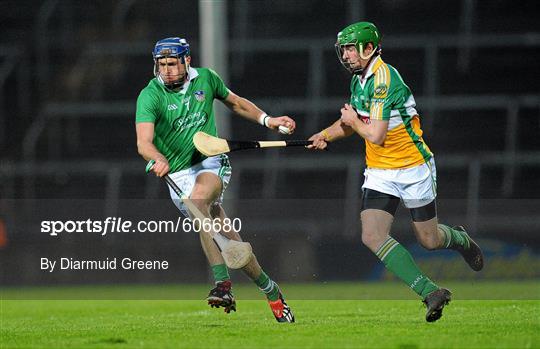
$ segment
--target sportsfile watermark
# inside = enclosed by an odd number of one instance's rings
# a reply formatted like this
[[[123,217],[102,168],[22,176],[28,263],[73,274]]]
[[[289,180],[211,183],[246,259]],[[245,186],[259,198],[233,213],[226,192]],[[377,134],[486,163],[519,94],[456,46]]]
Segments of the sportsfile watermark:
[[[226,233],[235,231],[238,232],[242,230],[242,222],[240,218],[233,218],[217,219],[206,218],[202,219],[198,218],[194,219],[179,217],[175,220],[148,220],[134,221],[120,217],[108,217],[103,220],[94,220],[89,218],[85,220],[42,220],[40,225],[42,233],[46,233],[52,236],[57,236],[64,233],[95,233],[104,236],[110,233],[133,233],[137,232],[144,233],[197,232],[213,230]]]
[[[249,243],[262,268],[287,294],[288,299],[417,299],[411,288],[422,282],[421,278],[413,278],[405,285],[361,242],[360,201],[328,199],[246,199],[224,200],[223,207],[230,218],[226,220],[189,219],[180,214],[176,206],[168,199],[120,199],[114,207],[99,199],[1,200],[0,205],[0,218],[4,223],[0,230],[0,295],[7,299],[202,299],[214,285],[213,275],[201,243],[202,230],[212,230],[231,238],[238,235],[225,233],[232,230],[238,232],[243,242]],[[426,277],[451,290],[461,299],[538,299],[539,253],[538,220],[508,220],[539,206],[540,200],[483,200],[476,213],[467,209],[462,200],[439,200],[440,222],[447,224],[463,224],[482,248],[486,263],[484,270],[475,273],[456,250],[427,250],[418,243],[412,230],[410,212],[402,207],[397,211],[391,234],[413,257],[416,264]],[[237,290],[244,286],[248,294],[242,299],[260,299],[260,290],[237,270],[229,269]],[[494,293],[490,287],[482,294],[476,285],[500,280],[520,280],[519,284],[501,287]],[[291,283],[316,285],[314,289],[296,292]],[[26,292],[19,287],[40,286]],[[335,284],[333,280],[348,280],[347,284]],[[470,285],[468,292],[463,291],[463,285]]]

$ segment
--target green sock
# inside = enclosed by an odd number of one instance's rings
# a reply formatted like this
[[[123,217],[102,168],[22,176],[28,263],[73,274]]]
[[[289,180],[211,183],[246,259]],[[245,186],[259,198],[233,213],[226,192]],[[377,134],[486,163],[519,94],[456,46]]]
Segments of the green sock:
[[[467,234],[461,230],[457,230],[446,225],[442,224],[438,224],[438,228],[442,230],[444,234],[445,238],[444,247],[442,248],[449,249],[457,247],[462,247],[466,249],[469,248],[469,241],[467,238]]]
[[[279,286],[272,280],[269,277],[264,271],[261,271],[261,272],[260,276],[256,279],[254,280],[255,284],[259,287],[261,291],[265,293],[269,301],[276,301],[279,297]]]
[[[397,276],[419,295],[424,298],[430,293],[439,288],[439,287],[420,271],[409,252],[404,247],[391,237],[389,237],[383,244],[376,253],[377,257],[385,264],[386,268]]]
[[[230,280],[230,278],[227,267],[225,264],[216,264],[218,265],[213,265],[211,266],[215,282],[219,282],[223,281]]]

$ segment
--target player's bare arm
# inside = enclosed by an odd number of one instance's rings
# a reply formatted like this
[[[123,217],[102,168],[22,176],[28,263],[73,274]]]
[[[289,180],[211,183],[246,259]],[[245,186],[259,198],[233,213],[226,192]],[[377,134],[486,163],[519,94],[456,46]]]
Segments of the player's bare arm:
[[[230,109],[237,114],[247,119],[264,125],[272,129],[278,129],[280,125],[288,128],[290,133],[294,132],[296,126],[294,120],[288,116],[281,116],[273,117],[269,116],[252,102],[245,98],[241,97],[229,90],[229,94],[223,102]]]
[[[321,131],[311,136],[308,140],[312,141],[313,143],[306,147],[310,149],[323,150],[327,148],[328,142],[332,142],[340,139],[348,137],[354,133],[354,130],[350,127],[346,125],[339,119],[332,124],[332,125]]]
[[[358,118],[358,114],[351,105],[345,104],[341,111],[341,121],[362,137],[372,143],[378,145],[383,145],[386,137],[388,126],[388,121],[378,120],[371,120],[367,123]]]
[[[157,176],[162,177],[166,175],[169,171],[169,164],[167,160],[157,149],[153,143],[154,131],[154,123],[148,122],[142,122],[136,124],[137,146],[138,152],[146,161],[153,160],[156,162],[152,168],[152,170]]]

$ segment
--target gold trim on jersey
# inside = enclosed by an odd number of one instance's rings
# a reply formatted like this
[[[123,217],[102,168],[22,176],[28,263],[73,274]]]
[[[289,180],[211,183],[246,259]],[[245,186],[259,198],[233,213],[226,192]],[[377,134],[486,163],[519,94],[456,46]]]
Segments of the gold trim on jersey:
[[[384,63],[381,57],[382,56],[377,56],[375,60],[372,62],[368,68],[368,71],[364,77],[364,80],[367,81],[367,80],[371,75],[375,73],[378,68]]]
[[[408,168],[420,165],[426,162],[413,140],[406,129],[405,124],[402,124],[388,131],[383,145],[379,146],[366,140],[366,163],[369,168],[394,169]],[[411,120],[412,131],[419,137],[419,142],[422,142],[426,150],[431,153],[431,152],[421,137],[423,132],[420,127],[420,121],[417,114]]]
[[[380,59],[373,65],[373,71],[375,72],[373,89],[373,102],[370,109],[370,119],[383,120],[383,112],[385,103],[384,100],[388,95],[388,89],[390,88],[391,80],[391,76],[390,71],[387,65]]]

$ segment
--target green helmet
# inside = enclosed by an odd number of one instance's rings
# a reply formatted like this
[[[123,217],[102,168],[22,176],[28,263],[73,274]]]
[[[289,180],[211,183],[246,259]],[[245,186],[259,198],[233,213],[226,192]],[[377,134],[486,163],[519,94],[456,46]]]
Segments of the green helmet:
[[[349,25],[337,34],[337,41],[335,45],[337,54],[340,61],[344,67],[352,73],[357,74],[361,73],[363,69],[352,69],[349,63],[343,61],[343,47],[351,45],[355,46],[360,56],[364,59],[370,59],[375,53],[380,54],[380,33],[374,24],[369,22],[359,22]],[[370,42],[374,45],[374,49],[371,55],[365,56],[363,54],[364,47]]]

